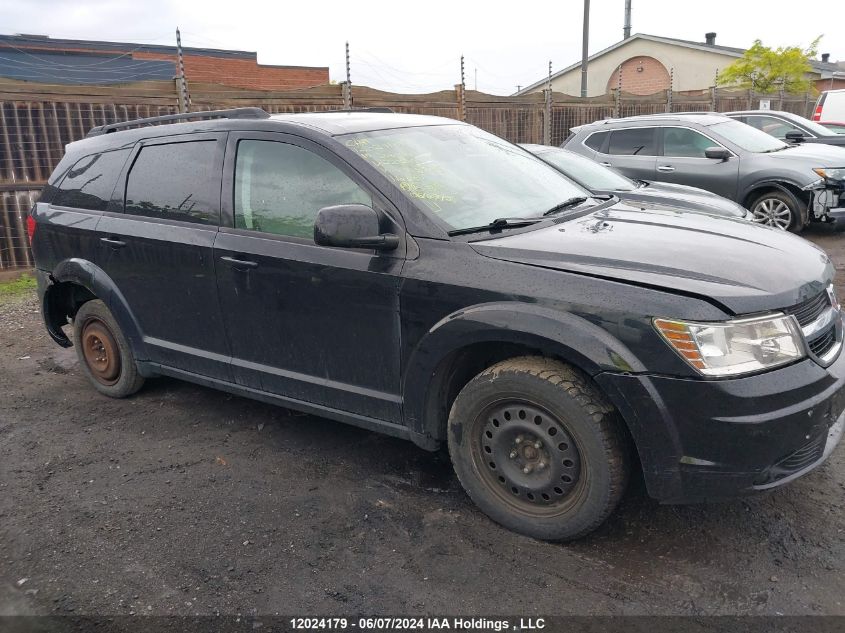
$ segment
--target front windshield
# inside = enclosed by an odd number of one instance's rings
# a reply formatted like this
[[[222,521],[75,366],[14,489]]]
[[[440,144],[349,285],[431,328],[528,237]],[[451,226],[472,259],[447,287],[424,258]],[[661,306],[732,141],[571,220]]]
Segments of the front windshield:
[[[820,125],[828,130],[828,134],[832,133],[841,134],[845,134],[845,123],[825,123]]]
[[[750,152],[759,153],[776,151],[789,147],[788,145],[764,132],[751,126],[734,120],[730,120],[709,126],[710,130],[743,149]]]
[[[825,126],[816,122],[800,117],[801,119],[800,124],[804,127],[808,129],[817,136],[826,136],[831,134],[831,130]]]
[[[540,216],[562,202],[578,197],[589,197],[589,193],[550,166],[526,151],[480,129],[466,125],[443,125],[414,127],[344,135],[339,139],[393,182],[408,196],[456,230],[485,225],[499,218],[523,218]]]
[[[636,183],[620,174],[589,159],[566,150],[554,148],[538,152],[539,156],[559,169],[568,176],[589,189],[596,190],[631,191],[637,189]]]

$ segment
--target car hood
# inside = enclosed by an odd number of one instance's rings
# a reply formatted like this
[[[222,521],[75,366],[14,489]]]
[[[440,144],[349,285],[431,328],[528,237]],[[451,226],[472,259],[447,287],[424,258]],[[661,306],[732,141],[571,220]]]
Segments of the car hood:
[[[818,143],[804,143],[796,146],[791,146],[786,149],[763,155],[782,160],[790,160],[801,159],[814,162],[810,167],[841,167],[845,166],[845,148]]]
[[[660,208],[675,209],[707,213],[736,218],[742,218],[748,216],[748,211],[737,203],[707,191],[693,187],[669,183],[649,182],[644,186],[631,191],[610,191],[606,192],[617,196],[625,202],[634,205],[645,205],[651,208]]]
[[[786,232],[740,220],[674,210],[644,209],[622,203],[546,227],[471,243],[472,247],[480,254],[491,258],[605,278],[699,296],[716,303],[732,314],[749,314],[793,306],[816,295],[831,282],[834,270],[830,260],[823,251],[804,239]]]
[[[825,144],[840,147],[845,147],[845,135],[833,135],[831,136],[813,138],[806,138],[802,143]]]

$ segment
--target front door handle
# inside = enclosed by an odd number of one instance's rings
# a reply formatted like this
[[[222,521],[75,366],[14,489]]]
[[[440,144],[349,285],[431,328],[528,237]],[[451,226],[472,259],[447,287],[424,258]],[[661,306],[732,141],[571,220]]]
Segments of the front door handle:
[[[599,164],[606,167],[610,167],[612,166],[611,163],[607,162],[600,162]]]
[[[670,165],[659,165],[661,166],[657,166],[656,170],[660,172],[668,173],[676,171],[674,167]]]
[[[116,249],[125,247],[127,244],[126,242],[121,240],[114,236],[100,238],[100,241],[105,244],[112,248]]]
[[[258,267],[258,263],[254,261],[248,260],[244,260],[233,257],[227,256],[223,256],[219,259],[225,263],[233,267],[238,270],[246,270]]]

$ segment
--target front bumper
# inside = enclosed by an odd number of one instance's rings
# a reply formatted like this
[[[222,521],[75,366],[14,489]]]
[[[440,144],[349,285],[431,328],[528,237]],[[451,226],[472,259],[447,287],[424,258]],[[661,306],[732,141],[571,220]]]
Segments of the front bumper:
[[[841,440],[845,423],[845,352],[826,368],[809,359],[792,365],[757,375],[727,380],[687,379],[647,375],[598,374],[596,380],[621,412],[634,437],[650,495],[663,502],[678,503],[723,499],[781,486],[807,473],[824,462]]]

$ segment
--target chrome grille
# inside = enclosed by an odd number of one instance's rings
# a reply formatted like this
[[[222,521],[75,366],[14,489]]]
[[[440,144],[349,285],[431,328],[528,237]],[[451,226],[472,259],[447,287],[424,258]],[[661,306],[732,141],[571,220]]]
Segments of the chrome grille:
[[[826,290],[813,298],[786,311],[795,316],[801,326],[804,327],[816,320],[830,305],[830,298]]]
[[[820,357],[825,355],[836,343],[835,331],[835,327],[833,325],[816,338],[808,342],[809,348],[813,354]]]

